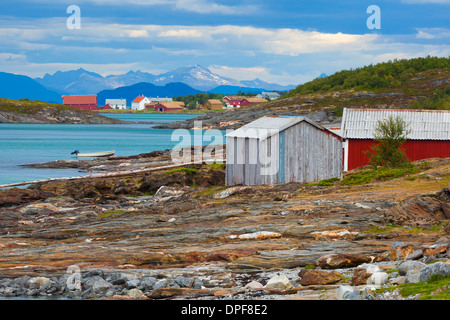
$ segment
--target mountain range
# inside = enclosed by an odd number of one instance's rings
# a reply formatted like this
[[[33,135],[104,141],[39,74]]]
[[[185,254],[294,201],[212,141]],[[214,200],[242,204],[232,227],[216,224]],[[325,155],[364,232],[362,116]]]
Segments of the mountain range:
[[[208,69],[198,65],[188,67],[184,67],[165,73],[159,75],[155,75],[138,70],[119,75],[109,75],[104,77],[99,74],[80,68],[78,70],[64,71],[58,71],[52,75],[48,74],[41,78],[35,78],[36,81],[50,90],[58,92],[62,94],[96,94],[103,90],[109,90],[132,85],[143,82],[150,83],[159,86],[163,86],[169,83],[176,82],[184,83],[197,90],[204,91],[209,91],[220,86],[227,86],[251,88],[255,88],[269,90],[287,91],[297,87],[293,85],[285,86],[272,83],[268,83],[259,79],[240,81],[218,75],[213,73]]]
[[[296,87],[295,85],[285,86],[266,82],[259,79],[239,81],[214,74],[209,69],[196,65],[197,66],[179,68],[173,71],[157,75],[139,71],[130,71],[124,74],[103,76],[97,73],[80,68],[76,70],[64,71],[57,71],[53,75],[47,74],[41,78],[33,79],[27,76],[0,72],[0,98],[39,100],[49,102],[62,103],[62,95],[75,95],[98,94],[98,104],[103,106],[105,98],[126,98],[129,103],[138,95],[172,97],[207,92],[227,94],[236,94],[240,91],[250,93],[260,93],[264,91],[287,91]]]

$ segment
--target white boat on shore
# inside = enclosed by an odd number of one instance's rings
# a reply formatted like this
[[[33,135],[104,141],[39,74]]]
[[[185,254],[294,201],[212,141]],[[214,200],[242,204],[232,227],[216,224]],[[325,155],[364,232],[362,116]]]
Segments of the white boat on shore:
[[[77,150],[76,150],[70,154],[76,154],[77,157],[87,157],[91,158],[98,157],[106,157],[114,155],[115,151],[115,150],[106,151],[98,152],[85,153],[81,153]]]

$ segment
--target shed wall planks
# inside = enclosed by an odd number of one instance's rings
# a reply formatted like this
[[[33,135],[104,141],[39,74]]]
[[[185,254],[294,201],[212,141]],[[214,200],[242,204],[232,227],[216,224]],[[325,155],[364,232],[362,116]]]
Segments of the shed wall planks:
[[[226,180],[228,185],[242,184],[249,185],[255,185],[297,182],[304,183],[336,177],[342,178],[342,140],[327,130],[313,125],[306,121],[301,121],[266,139],[260,140],[256,138],[236,137],[231,138],[227,137],[227,176]]]

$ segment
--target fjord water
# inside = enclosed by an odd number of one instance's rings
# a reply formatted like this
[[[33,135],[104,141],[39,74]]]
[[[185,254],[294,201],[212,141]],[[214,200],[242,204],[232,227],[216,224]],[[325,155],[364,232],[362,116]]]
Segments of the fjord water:
[[[78,159],[70,153],[76,149],[82,152],[90,152],[116,150],[116,156],[134,155],[159,150],[171,149],[180,142],[171,140],[173,130],[161,129],[154,129],[152,122],[164,123],[195,118],[201,115],[173,114],[104,114],[108,116],[128,121],[140,122],[131,124],[97,125],[71,124],[0,124],[0,185],[4,184],[58,177],[78,176],[84,174],[75,169],[45,169],[25,168],[20,165],[61,160],[74,160]]]

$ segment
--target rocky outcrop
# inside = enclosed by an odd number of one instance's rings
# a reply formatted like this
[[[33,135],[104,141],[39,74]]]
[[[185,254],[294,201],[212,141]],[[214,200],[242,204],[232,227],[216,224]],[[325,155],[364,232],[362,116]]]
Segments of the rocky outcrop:
[[[438,192],[433,194],[427,194],[409,197],[401,202],[386,213],[386,218],[393,223],[401,225],[417,226],[421,227],[434,225],[442,221],[450,218],[449,204],[450,202],[450,192],[448,188],[445,188]]]
[[[130,122],[103,116],[95,112],[91,112],[83,110],[78,110],[72,107],[72,110],[67,109],[45,108],[36,112],[30,113],[19,113],[0,110],[0,123],[38,124],[124,124]]]
[[[165,171],[106,178],[85,178],[78,181],[55,181],[36,185],[32,188],[2,190],[0,196],[0,276],[0,296],[63,296],[87,299],[259,299],[325,299],[391,299],[394,295],[369,293],[371,287],[418,281],[423,265],[439,261],[444,263],[450,258],[449,241],[444,235],[445,218],[438,227],[414,231],[406,224],[390,229],[389,211],[417,197],[423,182],[428,193],[419,200],[428,199],[421,209],[434,216],[435,204],[445,200],[441,183],[429,184],[426,180],[414,181],[414,187],[406,188],[405,181],[397,180],[384,185],[339,188],[335,186],[314,188],[295,183],[270,186],[224,186],[224,166],[203,164]],[[152,157],[120,160],[114,166],[127,167],[161,165],[167,154]],[[109,160],[97,161],[94,166],[104,166]],[[406,261],[414,261],[415,267],[401,265]],[[72,272],[80,269],[79,277]]]

